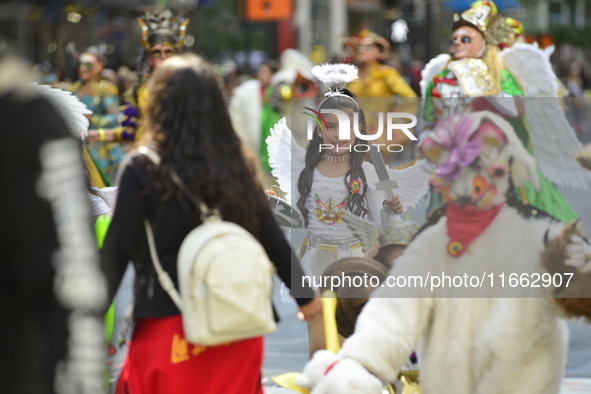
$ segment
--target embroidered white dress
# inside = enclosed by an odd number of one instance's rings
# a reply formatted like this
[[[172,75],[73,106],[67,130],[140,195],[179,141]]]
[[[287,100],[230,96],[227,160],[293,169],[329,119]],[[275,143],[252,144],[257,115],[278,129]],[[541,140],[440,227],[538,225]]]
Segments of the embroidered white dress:
[[[323,176],[319,171],[315,170],[310,194],[306,197],[305,206],[308,211],[308,236],[300,249],[299,257],[306,275],[320,275],[332,262],[346,257],[363,255],[361,243],[353,234],[341,217],[351,193],[343,177],[331,178]],[[296,143],[284,117],[271,129],[271,134],[266,140],[273,174],[277,179],[281,190],[286,193],[285,199],[295,208],[300,195],[298,191],[298,179],[304,166],[305,150]],[[432,169],[430,164],[424,160],[402,170],[389,170],[390,178],[398,180],[399,188],[394,191],[399,197],[404,209],[415,206],[429,190],[428,175]],[[366,219],[371,220],[381,229],[381,211],[383,201],[387,198],[385,192],[376,189],[375,183],[379,181],[374,165],[365,161],[362,165],[366,178],[368,190],[365,199],[364,206],[369,210]]]
[[[324,176],[315,168],[311,190],[305,202],[305,206],[308,211],[308,235],[298,254],[303,268],[306,275],[320,276],[330,264],[339,259],[354,256],[363,256],[362,244],[342,218],[343,211],[352,195],[345,183],[344,176],[333,178]],[[369,210],[366,219],[373,221],[381,229],[380,214],[382,203],[386,198],[384,191],[376,190],[375,183],[378,177],[372,164],[365,161],[362,166],[366,176],[368,189],[363,206]],[[295,187],[291,203],[296,206],[300,195]]]

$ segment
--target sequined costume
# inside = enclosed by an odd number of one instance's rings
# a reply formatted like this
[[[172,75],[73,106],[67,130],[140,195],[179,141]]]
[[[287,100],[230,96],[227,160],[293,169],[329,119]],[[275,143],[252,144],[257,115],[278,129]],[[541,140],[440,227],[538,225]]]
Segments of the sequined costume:
[[[77,95],[80,100],[93,112],[90,122],[89,129],[108,129],[117,126],[118,122],[118,110],[119,106],[118,91],[117,87],[111,82],[102,79],[92,83],[90,94],[80,95],[79,92],[83,84],[83,81],[78,81],[71,85],[68,90]],[[87,146],[88,151],[103,173],[114,173],[123,156],[123,150],[119,143],[111,143],[97,142]]]
[[[129,142],[139,140],[143,132],[144,126],[141,113],[145,113],[148,98],[148,92],[145,83],[147,76],[145,76],[137,86],[131,88],[125,93],[124,98],[125,103],[120,107],[121,119],[119,126],[113,129],[113,134],[116,141]]]

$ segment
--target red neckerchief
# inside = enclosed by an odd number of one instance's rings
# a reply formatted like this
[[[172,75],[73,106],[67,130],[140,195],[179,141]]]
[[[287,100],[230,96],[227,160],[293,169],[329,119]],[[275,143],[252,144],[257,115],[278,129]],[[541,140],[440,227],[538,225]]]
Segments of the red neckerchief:
[[[504,204],[497,205],[488,210],[479,211],[448,203],[446,207],[447,225],[447,229],[450,240],[447,251],[452,257],[457,257],[463,254],[467,248],[488,226],[493,220]]]

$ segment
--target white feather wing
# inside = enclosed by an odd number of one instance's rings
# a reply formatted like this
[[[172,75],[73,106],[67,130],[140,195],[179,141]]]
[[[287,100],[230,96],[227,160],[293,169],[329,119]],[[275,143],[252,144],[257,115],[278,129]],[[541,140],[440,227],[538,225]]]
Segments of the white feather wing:
[[[450,55],[446,54],[441,54],[436,57],[430,60],[421,72],[421,82],[420,80],[421,96],[426,98],[426,90],[428,85],[431,80],[435,75],[443,70],[445,66],[450,60]]]
[[[354,235],[360,239],[363,251],[366,252],[380,239],[380,233],[378,227],[373,223],[360,217],[345,209],[343,212],[343,220],[347,223],[348,227],[352,230]]]
[[[591,173],[580,166],[575,158],[576,154],[582,149],[582,145],[566,118],[558,98],[536,98],[532,97],[524,100],[524,105],[530,133],[534,156],[541,171],[548,180],[562,187],[584,190],[588,190],[591,183]]]
[[[525,97],[524,104],[533,151],[535,157],[539,167],[545,177],[558,186],[584,190],[588,190],[591,183],[591,173],[580,167],[575,158],[575,154],[582,149],[582,145],[566,118],[557,95],[558,88],[557,79],[548,58],[552,51],[538,49],[537,45],[519,43],[510,48],[504,49],[501,53],[501,58],[505,66],[510,70],[520,83]]]
[[[69,128],[72,135],[79,139],[84,140],[88,130],[89,120],[84,116],[92,114],[92,111],[87,108],[75,95],[70,92],[44,85],[40,85],[34,83],[36,90],[49,100],[54,106],[58,112],[64,119]]]
[[[418,203],[422,200],[429,190],[429,175],[435,169],[434,165],[425,160],[420,160],[413,165],[403,169],[397,170],[388,169],[391,178],[398,182],[399,188],[394,190],[394,193],[399,196],[400,202],[402,203],[404,210],[411,208],[415,208]]]
[[[269,157],[269,163],[272,168],[272,175],[277,179],[280,189],[286,194],[285,198],[288,202],[292,203],[292,186],[299,175],[305,160],[305,149],[299,146],[293,137],[284,117],[271,129],[271,133],[266,140]]]
[[[525,97],[556,97],[558,89],[556,78],[549,60],[549,52],[539,49],[537,45],[521,43],[517,43],[511,47],[504,49],[500,54],[501,61],[517,79],[523,91]]]

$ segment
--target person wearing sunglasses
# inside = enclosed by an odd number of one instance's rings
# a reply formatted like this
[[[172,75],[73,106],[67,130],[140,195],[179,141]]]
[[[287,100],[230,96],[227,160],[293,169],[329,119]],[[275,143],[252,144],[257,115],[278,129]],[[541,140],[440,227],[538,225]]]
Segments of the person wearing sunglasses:
[[[359,69],[359,78],[349,84],[349,88],[358,98],[373,98],[369,100],[362,100],[361,104],[366,106],[369,115],[367,119],[367,130],[369,134],[375,134],[379,126],[378,113],[395,112],[414,112],[414,108],[416,93],[394,68],[384,63],[390,57],[390,44],[386,39],[373,32],[362,30],[357,37],[350,37],[345,39],[349,46],[352,39],[355,44],[355,62]],[[405,134],[400,137],[394,136],[392,140],[387,139],[385,133],[374,142],[378,144],[399,144],[406,145],[409,141]],[[391,153],[386,149],[381,150],[385,160],[388,164]]]
[[[421,94],[428,99],[423,101],[423,117],[426,122],[425,130],[432,130],[436,124],[463,111],[491,110],[509,119],[525,147],[533,154],[532,138],[542,136],[541,140],[555,132],[538,126],[536,134],[529,132],[535,124],[541,124],[538,120],[547,115],[541,112],[553,113],[542,105],[537,108],[526,107],[532,100],[523,97],[525,92],[548,92],[540,86],[550,86],[557,78],[552,74],[539,74],[540,64],[546,60],[540,57],[539,50],[530,45],[517,43],[517,39],[523,30],[519,21],[500,15],[493,1],[480,0],[474,2],[469,9],[455,17],[449,43],[449,54],[443,54],[431,60],[422,72]],[[577,214],[552,182],[559,181],[547,179],[552,173],[542,171],[540,189],[536,190],[528,183],[514,191],[521,201],[540,209],[563,221],[569,221],[577,218]],[[441,195],[433,192],[428,211],[432,212],[444,203]],[[565,163],[572,158],[563,156],[549,159]],[[562,144],[553,137],[553,144]],[[577,163],[572,160],[571,170]]]
[[[142,134],[143,128],[143,117],[148,99],[146,87],[146,82],[152,71],[160,62],[177,54],[183,46],[187,27],[189,19],[174,15],[169,9],[161,11],[157,10],[150,10],[137,19],[141,28],[143,49],[139,82],[125,93],[124,97],[125,103],[120,109],[122,113],[122,119],[118,127],[101,131],[89,131],[85,142],[107,141],[130,142],[138,140]]]
[[[107,62],[105,44],[89,47],[80,54],[76,49],[75,43],[71,42],[68,46],[69,52],[78,62],[77,74],[79,78],[76,82],[70,85],[67,89],[73,93],[93,112],[90,118],[89,131],[93,133],[104,134],[104,130],[113,128],[118,125],[119,97],[117,86],[103,78],[101,74]],[[91,177],[91,185],[100,188],[111,185],[111,178],[115,173],[123,156],[123,150],[119,143],[110,143],[100,139],[86,144],[85,148],[88,152],[96,170],[88,172],[95,175]]]

